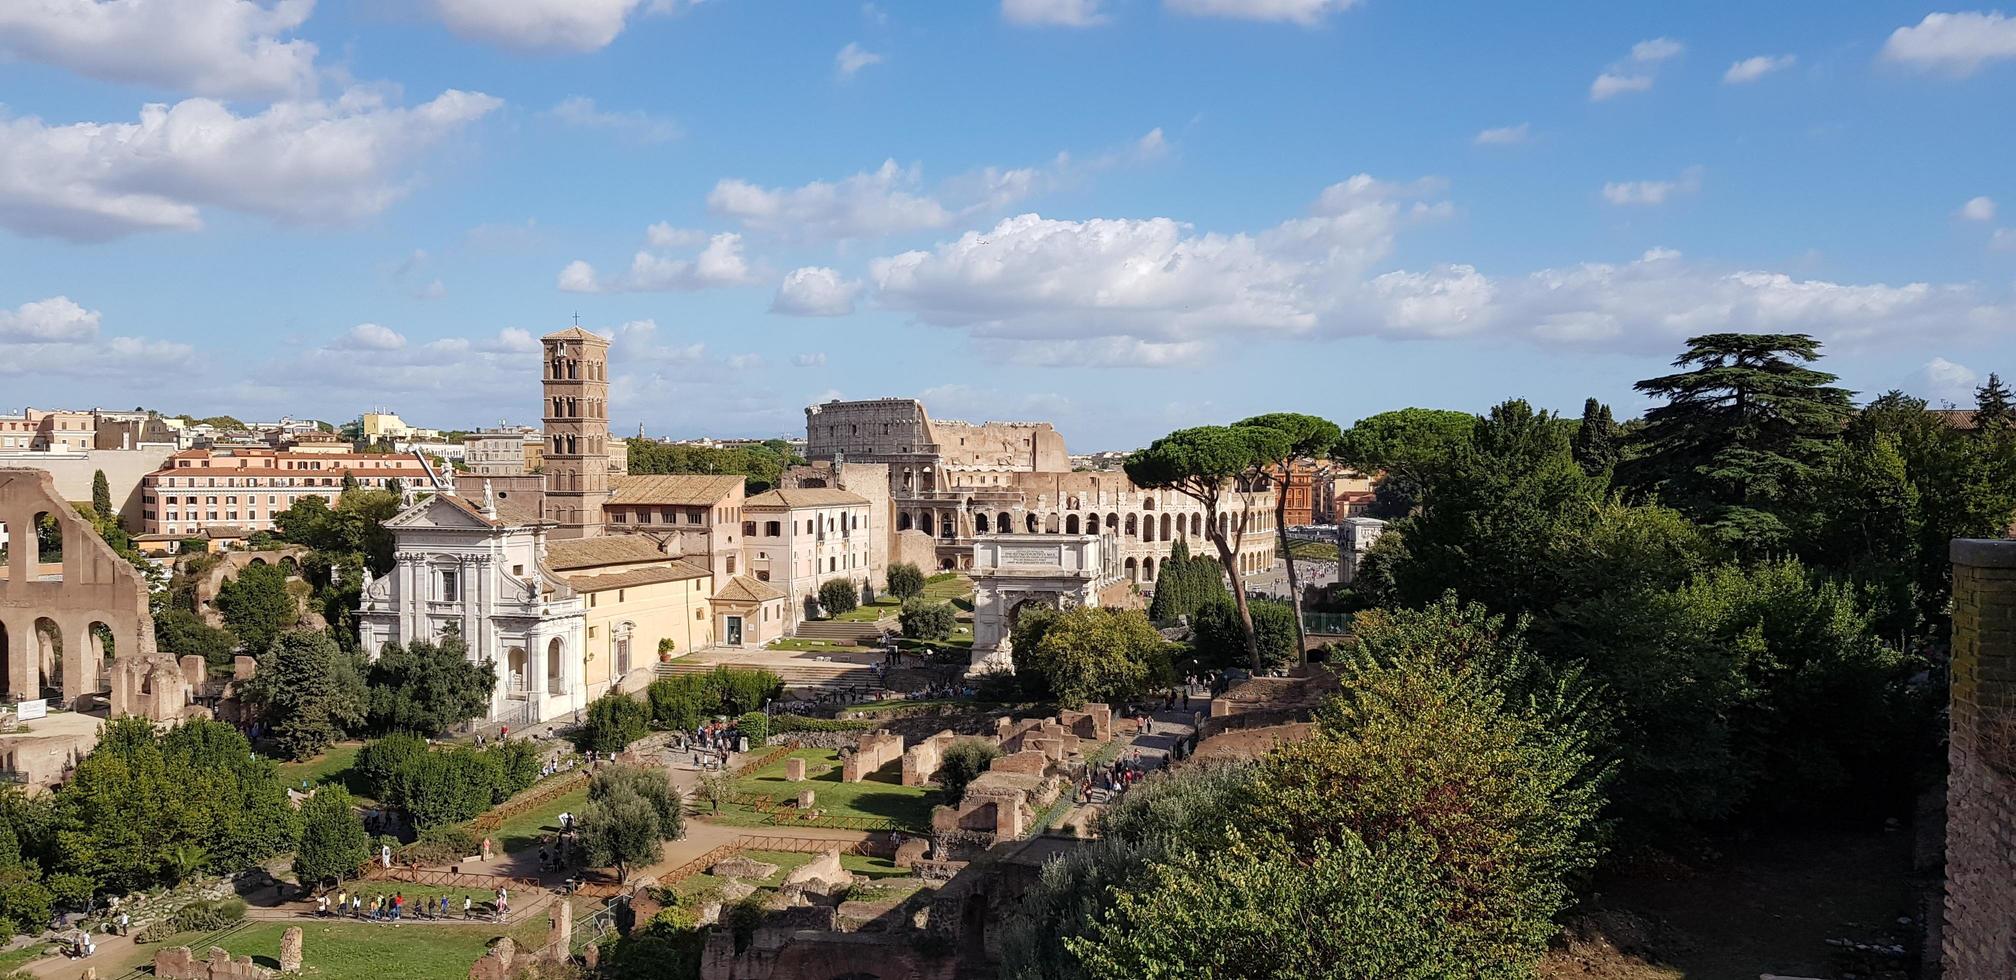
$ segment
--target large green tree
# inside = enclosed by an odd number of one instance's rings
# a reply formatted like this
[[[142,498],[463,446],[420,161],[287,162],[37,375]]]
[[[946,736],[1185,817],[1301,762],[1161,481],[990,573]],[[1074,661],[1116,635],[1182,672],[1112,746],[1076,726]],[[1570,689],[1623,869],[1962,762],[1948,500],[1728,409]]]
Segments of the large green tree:
[[[1593,398],[1585,400],[1584,410],[1572,442],[1572,449],[1575,460],[1591,475],[1607,477],[1621,459],[1622,428],[1615,421],[1610,407]]]
[[[1468,440],[1478,416],[1463,412],[1436,409],[1410,408],[1376,414],[1361,420],[1345,431],[1331,451],[1331,458],[1379,480],[1375,490],[1375,516],[1393,518],[1406,516],[1418,504],[1425,468],[1440,461]]]
[[[324,785],[301,806],[302,834],[293,862],[296,879],[305,886],[323,882],[341,881],[353,875],[370,858],[370,838],[356,810],[354,801],[348,792],[337,786]]]
[[[266,650],[276,637],[294,625],[300,619],[297,599],[288,591],[286,573],[276,565],[254,564],[242,569],[237,576],[226,581],[219,587],[215,603],[226,625],[243,643],[247,651],[256,655]]]
[[[450,635],[439,641],[417,640],[409,644],[388,643],[377,659],[371,663],[367,675],[369,727],[375,732],[408,731],[432,736],[485,713],[496,683],[495,664],[470,660],[466,643],[459,635]]]
[[[1228,578],[1247,642],[1249,660],[1257,671],[1262,659],[1253,632],[1240,563],[1246,533],[1258,509],[1257,497],[1267,481],[1267,468],[1272,462],[1287,457],[1294,438],[1278,429],[1262,426],[1207,426],[1178,430],[1131,454],[1123,465],[1127,476],[1139,488],[1172,490],[1199,502],[1204,508],[1204,530]],[[1237,502],[1236,514],[1229,505]]]
[[[1833,385],[1836,376],[1806,366],[1820,357],[1821,343],[1808,335],[1718,333],[1691,338],[1674,365],[1685,370],[1637,382],[1636,390],[1665,402],[1648,410],[1619,474],[1623,482],[1689,515],[1730,547],[1750,556],[1784,552],[1809,509],[1809,489],[1851,413],[1851,392]]]
[[[1180,618],[1194,618],[1202,607],[1221,601],[1228,607],[1232,607],[1232,599],[1224,584],[1224,571],[1216,559],[1191,555],[1186,540],[1180,538],[1172,545],[1169,557],[1158,566],[1154,593],[1148,612],[1150,619],[1157,624],[1174,626]]]
[[[1271,413],[1245,419],[1236,426],[1269,428],[1287,437],[1283,454],[1270,461],[1275,475],[1275,522],[1279,551],[1285,563],[1294,622],[1296,659],[1300,661],[1306,648],[1306,636],[1301,614],[1302,597],[1295,558],[1288,535],[1287,507],[1298,466],[1310,466],[1329,453],[1342,434],[1336,423],[1316,416],[1294,413]]]
[[[619,764],[602,767],[591,778],[587,796],[591,803],[606,802],[625,793],[650,803],[655,819],[653,825],[660,840],[677,840],[685,834],[683,797],[671,784],[663,768]]]
[[[1065,707],[1075,707],[1089,701],[1115,702],[1137,696],[1169,676],[1167,645],[1143,613],[1133,610],[1117,610],[1095,607],[1076,607],[1049,617],[1040,635],[1026,650],[1011,639],[1017,675],[1041,685],[1041,695]]]
[[[589,864],[598,867],[615,867],[620,881],[627,882],[629,870],[656,861],[662,851],[661,824],[658,813],[651,803],[638,795],[628,785],[615,785],[603,798],[587,802],[578,821],[578,835]]]
[[[280,753],[292,759],[310,759],[361,725],[365,716],[365,688],[353,657],[341,651],[328,634],[319,631],[295,630],[281,634],[259,658],[258,671],[244,684],[243,699],[255,706],[270,728],[271,738]]]

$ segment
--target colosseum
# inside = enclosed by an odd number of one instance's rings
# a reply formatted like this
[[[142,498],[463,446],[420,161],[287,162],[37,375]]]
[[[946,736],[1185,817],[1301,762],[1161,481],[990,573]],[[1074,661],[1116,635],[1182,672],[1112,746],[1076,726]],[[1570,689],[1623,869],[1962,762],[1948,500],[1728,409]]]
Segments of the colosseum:
[[[1073,472],[1062,437],[1049,422],[968,422],[931,419],[922,403],[905,397],[854,401],[831,401],[807,408],[807,457],[816,462],[876,463],[888,466],[894,537],[913,530],[931,538],[936,569],[970,568],[974,536],[992,532],[1113,534],[1121,546],[1121,565],[1129,582],[1150,583],[1176,540],[1188,540],[1193,551],[1210,547],[1202,542],[1205,516],[1202,505],[1178,492],[1138,489],[1121,471]],[[1243,569],[1250,572],[1271,568],[1277,554],[1272,491],[1232,496],[1220,524],[1233,534],[1241,514],[1250,514],[1239,550]]]

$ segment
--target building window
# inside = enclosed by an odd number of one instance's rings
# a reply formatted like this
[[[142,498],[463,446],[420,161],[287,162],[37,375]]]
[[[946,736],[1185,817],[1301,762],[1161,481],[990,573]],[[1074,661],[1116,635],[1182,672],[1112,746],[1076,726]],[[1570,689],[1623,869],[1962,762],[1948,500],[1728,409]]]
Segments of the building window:
[[[727,573],[731,575],[735,573],[737,563],[736,558],[733,554],[726,556],[725,568]]]
[[[767,570],[757,570],[755,574],[757,581],[769,582],[771,577],[770,574]]]
[[[752,537],[756,535],[756,524],[752,521],[745,521],[742,525],[742,532],[745,537]]]

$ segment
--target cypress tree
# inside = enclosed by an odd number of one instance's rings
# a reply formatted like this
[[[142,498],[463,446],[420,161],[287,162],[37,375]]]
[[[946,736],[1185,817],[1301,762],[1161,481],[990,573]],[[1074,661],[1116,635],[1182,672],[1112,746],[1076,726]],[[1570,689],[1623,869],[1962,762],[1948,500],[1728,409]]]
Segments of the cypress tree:
[[[1620,429],[1612,415],[1611,409],[1593,397],[1586,400],[1580,424],[1572,443],[1573,457],[1585,472],[1593,476],[1605,473],[1613,469],[1619,460]]]
[[[1976,409],[1974,417],[1977,431],[1991,433],[2007,430],[2016,420],[2016,410],[2012,410],[2010,391],[2003,384],[1996,373],[1991,373],[1985,384],[1976,390]]]

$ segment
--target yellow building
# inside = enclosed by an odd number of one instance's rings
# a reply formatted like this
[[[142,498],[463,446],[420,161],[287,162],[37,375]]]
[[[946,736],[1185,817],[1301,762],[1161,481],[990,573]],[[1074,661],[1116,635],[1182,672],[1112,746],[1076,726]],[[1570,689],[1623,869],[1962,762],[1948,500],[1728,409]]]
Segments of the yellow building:
[[[395,414],[387,412],[366,412],[361,415],[359,424],[361,438],[369,443],[381,438],[390,439],[401,439],[409,437],[415,431]]]
[[[652,679],[661,649],[674,657],[712,645],[715,633],[709,600],[714,591],[712,574],[702,561],[666,557],[650,540],[633,535],[550,542],[547,557],[549,565],[580,597],[585,614],[581,667],[586,699],[591,700],[618,684],[625,690],[638,690]]]

